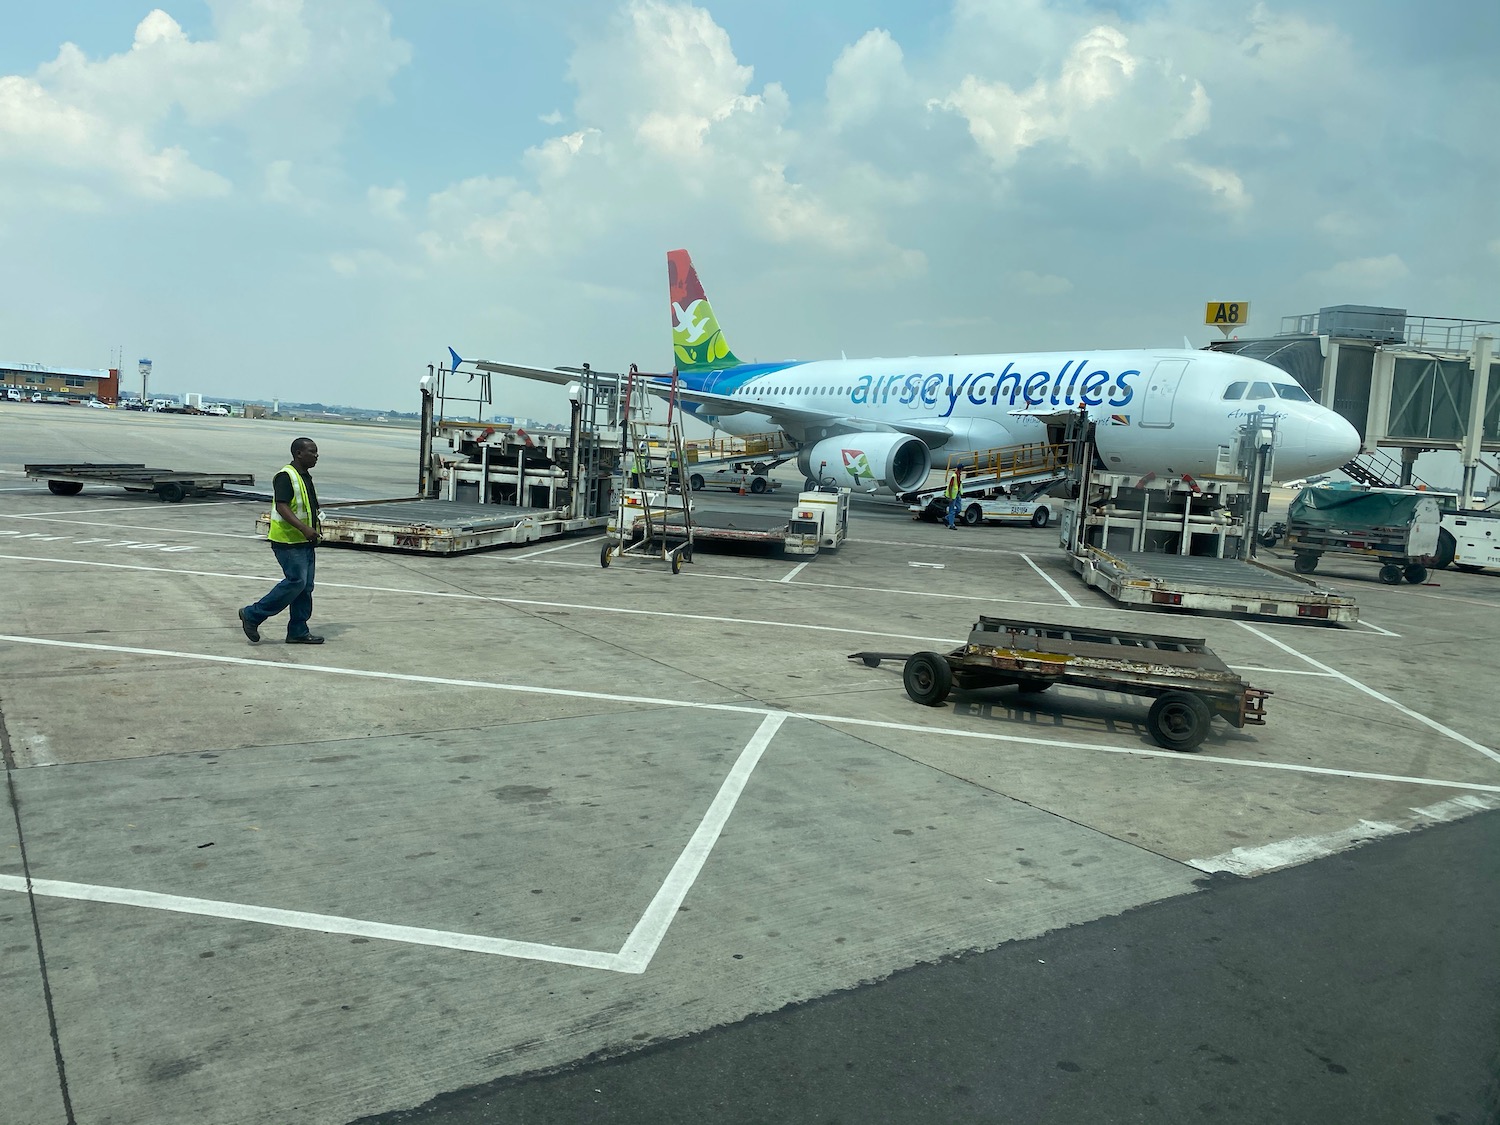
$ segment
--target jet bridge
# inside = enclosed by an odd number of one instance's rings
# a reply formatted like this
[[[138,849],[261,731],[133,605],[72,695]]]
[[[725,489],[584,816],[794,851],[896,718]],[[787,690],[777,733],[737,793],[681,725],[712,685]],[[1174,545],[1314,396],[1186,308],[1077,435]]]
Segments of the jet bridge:
[[[1372,479],[1369,463],[1351,462],[1346,474],[1371,485],[1406,486],[1413,484],[1415,464],[1422,451],[1457,451],[1463,468],[1463,496],[1472,496],[1483,454],[1500,453],[1500,363],[1496,359],[1495,337],[1500,334],[1500,322],[1408,315],[1405,310],[1355,306],[1332,306],[1315,313],[1285,318],[1276,337],[1215,342],[1209,349],[1234,352],[1269,362],[1290,373],[1316,401],[1340,414],[1358,430],[1366,455],[1380,449],[1398,450],[1399,466],[1387,477]]]

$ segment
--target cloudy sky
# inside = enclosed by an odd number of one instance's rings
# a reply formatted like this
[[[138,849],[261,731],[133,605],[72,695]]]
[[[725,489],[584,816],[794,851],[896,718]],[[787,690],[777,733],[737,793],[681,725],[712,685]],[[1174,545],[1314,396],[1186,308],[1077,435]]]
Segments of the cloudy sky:
[[[961,0],[925,5],[897,0],[324,0],[75,0],[6,6],[0,63],[0,360],[95,368],[152,357],[153,389],[415,409],[415,380],[452,345],[465,357],[662,370],[671,363],[665,251],[688,246],[733,349],[746,360],[1207,343],[1202,306],[1213,298],[1252,301],[1251,335],[1275,333],[1283,317],[1338,303],[1386,304],[1436,316],[1500,319],[1500,84],[1494,63],[1500,11],[1494,0],[1312,0],[1206,4],[1177,0]],[[553,388],[503,388],[515,413],[548,415]]]

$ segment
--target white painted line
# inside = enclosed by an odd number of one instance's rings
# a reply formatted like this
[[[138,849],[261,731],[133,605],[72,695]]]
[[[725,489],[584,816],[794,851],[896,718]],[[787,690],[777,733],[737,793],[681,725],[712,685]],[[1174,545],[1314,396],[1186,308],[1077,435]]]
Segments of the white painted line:
[[[496,561],[506,562],[513,561],[522,561],[585,544],[591,545],[597,543],[601,536],[590,536],[573,540],[557,546],[527,552],[523,554],[510,554],[503,556],[489,556]]]
[[[1424,597],[1447,602],[1460,602],[1495,609],[1500,609],[1500,604],[1462,596],[1449,594],[1437,595],[1429,594],[1418,591],[1412,591],[1409,596],[1418,597]]]
[[[1320,836],[1296,837],[1256,847],[1244,848],[1237,847],[1228,852],[1206,859],[1189,859],[1188,865],[1207,872],[1225,871],[1244,876],[1250,876],[1298,864],[1344,851],[1357,844],[1382,837],[1400,834],[1403,830],[1396,825],[1362,819],[1357,825],[1341,831]]]
[[[1311,657],[1301,653],[1260,629],[1245,622],[1238,622],[1242,627],[1292,655],[1324,671],[1328,672],[1357,690],[1390,706],[1396,710],[1461,744],[1475,750],[1494,761],[1500,764],[1500,753],[1402,704],[1394,699]]]
[[[908,566],[914,568],[946,569],[947,564],[915,561],[908,560]]]
[[[777,581],[781,583],[789,583],[805,568],[809,565],[809,561],[804,561],[798,564],[786,575]]]
[[[87,514],[96,514],[105,512],[118,513],[147,510],[160,510],[159,502],[148,505],[142,504],[135,504],[126,506],[116,505],[110,507],[94,509],[68,509],[68,516]],[[5,518],[27,520],[36,520],[50,522],[73,522],[63,517],[38,514],[7,514],[0,514],[0,518]]]
[[[695,882],[766,748],[787,717],[785,713],[768,713],[730,771],[697,828],[618,954],[342,917],[174,895],[135,889],[0,875],[0,890],[145,908],[328,933],[334,933],[635,974],[646,971],[687,894]]]
[[[1188,765],[1200,763],[1422,785],[1471,791],[1500,793],[1500,785],[1336,769],[1294,764],[1236,759],[1202,754],[1048,739],[983,731],[857,718],[848,716],[786,710],[752,704],[718,703],[462,679],[196,653],[13,636],[0,634],[0,642],[88,651],[109,652],[343,676],[589,700],[750,715],[776,715],[838,725],[848,725],[926,735],[1035,746],[1050,749],[1075,749],[1140,757],[1152,757]]]
[[[1399,638],[1401,635],[1373,624],[1374,623],[1362,619],[1356,623],[1364,628],[1368,629],[1386,636]]]
[[[1039,567],[1028,555],[1023,553],[1021,557],[1039,575],[1066,601],[1069,606],[1076,608],[1081,608],[1080,604],[1065,590]]]
[[[1009,548],[977,547],[944,541],[939,542],[887,541],[867,539],[860,537],[851,537],[846,541],[858,545],[871,545],[897,548],[905,550],[920,549],[927,549],[935,551],[948,550],[957,550],[989,554],[1016,555],[1022,552]]]
[[[1473,794],[1464,794],[1437,804],[1409,810],[1417,817],[1441,823],[1457,819],[1475,812],[1488,811],[1500,806],[1500,799],[1486,797]]]
[[[39,879],[31,879],[29,888],[35,895],[146,908],[334,934],[342,934],[594,968],[635,973],[641,970],[623,967],[619,954],[607,953],[327,915],[165,894],[143,890]],[[24,877],[0,874],[0,889],[26,893],[29,884]]]
[[[137,525],[123,525],[102,521],[86,521],[36,515],[23,515],[0,513],[0,518],[65,524],[88,527],[111,528],[117,530],[144,530],[160,534],[183,535],[195,535],[246,540],[265,541],[265,536],[220,532],[183,528],[148,527]],[[100,511],[121,511],[138,509],[100,509]]]
[[[736,762],[672,870],[622,947],[619,955],[626,971],[641,973],[648,966],[689,890],[700,872],[764,751],[785,720],[786,714],[768,714]]]
[[[1188,865],[1206,871],[1226,871],[1245,876],[1251,876],[1334,854],[1371,840],[1409,831],[1423,823],[1451,821],[1467,815],[1500,807],[1500,797],[1488,797],[1475,794],[1464,794],[1431,806],[1410,809],[1412,817],[1396,823],[1362,820],[1356,825],[1340,831],[1322,835],[1297,837],[1256,847],[1238,848],[1211,858],[1187,860]]]
[[[701,621],[718,624],[751,625],[858,636],[952,644],[962,643],[960,639],[893,633],[887,633],[795,622],[743,618],[547,601],[509,597],[320,581],[320,589],[340,589],[481,602],[553,609],[586,610],[590,612]],[[173,568],[140,566],[94,561],[0,554],[0,560],[55,563],[64,565],[87,566],[188,576],[252,581],[260,583],[281,581],[273,576],[196,571]]]
[[[1284,675],[1322,677],[1333,678],[1332,673],[1320,671],[1301,669],[1287,669],[1240,665],[1228,665],[1232,670],[1256,673],[1264,673]]]

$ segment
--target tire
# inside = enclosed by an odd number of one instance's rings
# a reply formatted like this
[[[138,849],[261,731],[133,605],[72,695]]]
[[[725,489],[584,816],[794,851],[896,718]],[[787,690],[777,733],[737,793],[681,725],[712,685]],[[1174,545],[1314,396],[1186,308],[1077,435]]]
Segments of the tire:
[[[1031,526],[1038,528],[1044,528],[1048,526],[1050,522],[1050,512],[1048,508],[1044,506],[1039,506],[1032,515],[1031,520]]]
[[[751,480],[750,487],[751,493],[758,494],[764,493],[767,489],[767,482],[763,477],[757,476]]]
[[[693,562],[693,548],[691,544],[687,544],[680,550],[680,556],[685,564]]]
[[[971,526],[976,526],[981,523],[983,514],[979,505],[973,504],[964,510],[962,517],[964,524]]]
[[[1440,528],[1436,564],[1437,569],[1444,569],[1452,564],[1456,553],[1456,539],[1446,530]]]
[[[1319,554],[1306,552],[1299,552],[1294,556],[1293,567],[1297,573],[1310,574],[1316,570],[1319,558]]]
[[[702,474],[694,473],[689,477],[689,484],[692,491],[699,491],[703,489],[705,482]]]
[[[680,573],[682,566],[682,557],[680,552],[674,552],[671,557],[671,572],[674,576]]]
[[[1211,725],[1212,713],[1202,698],[1192,692],[1169,692],[1155,699],[1148,713],[1147,726],[1154,741],[1165,749],[1181,752],[1193,751],[1202,743]]]
[[[1395,585],[1402,581],[1404,574],[1404,569],[1402,565],[1394,562],[1382,564],[1379,573],[1379,580],[1383,583]]]
[[[1410,564],[1404,568],[1403,576],[1408,584],[1420,584],[1426,581],[1429,573],[1427,567],[1420,564]]]
[[[917,703],[928,706],[940,706],[948,696],[953,686],[953,673],[945,657],[937,653],[921,652],[907,659],[903,673],[903,685],[909,697]]]
[[[1258,537],[1258,542],[1263,546],[1268,547],[1274,547],[1277,542],[1279,537],[1272,531],[1262,531]]]
[[[615,544],[607,542],[601,546],[600,557],[600,564],[602,568],[608,568],[611,564],[613,557],[616,552],[616,548]]]
[[[156,491],[161,501],[172,503],[179,503],[186,497],[186,491],[181,484],[174,482],[167,482],[157,487]]]
[[[1023,678],[1017,682],[1018,692],[1026,694],[1037,694],[1045,691],[1054,684],[1051,680],[1036,678]]]
[[[68,481],[50,480],[47,487],[52,494],[63,496],[76,495],[82,491],[83,486],[82,482],[74,481]]]

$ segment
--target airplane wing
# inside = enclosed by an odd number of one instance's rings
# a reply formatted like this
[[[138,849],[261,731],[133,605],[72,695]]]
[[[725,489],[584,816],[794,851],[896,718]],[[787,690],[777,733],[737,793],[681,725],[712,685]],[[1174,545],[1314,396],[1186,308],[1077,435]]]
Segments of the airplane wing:
[[[721,416],[748,412],[765,415],[781,428],[801,431],[811,428],[825,428],[839,432],[902,432],[918,438],[931,448],[939,448],[952,439],[953,433],[944,425],[905,421],[892,423],[876,422],[835,413],[800,407],[753,401],[679,386],[678,397],[683,401],[704,407],[708,413]],[[670,394],[670,380],[656,379],[649,388],[663,398]]]
[[[544,369],[515,364],[487,361],[474,361],[473,365],[477,370],[486,372],[511,375],[561,385],[565,385],[578,381],[578,373],[560,369]]]

